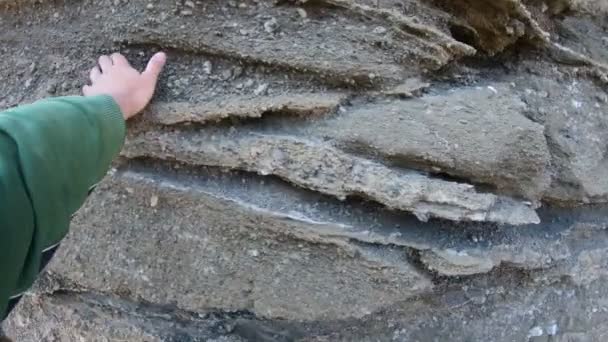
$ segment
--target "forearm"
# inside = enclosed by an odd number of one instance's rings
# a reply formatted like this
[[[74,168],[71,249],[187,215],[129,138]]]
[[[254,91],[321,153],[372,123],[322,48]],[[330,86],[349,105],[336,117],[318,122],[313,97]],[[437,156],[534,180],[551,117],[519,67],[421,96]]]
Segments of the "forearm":
[[[11,137],[17,146],[25,180],[29,188],[35,193],[52,185],[48,183],[61,184],[72,198],[78,194],[69,206],[73,211],[80,206],[81,198],[91,185],[97,182],[102,178],[110,164],[122,147],[125,133],[125,123],[119,108],[110,96],[102,96],[86,97],[75,96],[46,99],[29,105],[17,107],[0,114],[0,131]],[[43,199],[49,201],[48,195],[57,195],[47,193]]]
[[[122,147],[125,133],[125,123],[120,109],[111,96],[100,95],[88,97],[77,96],[61,97],[45,99],[34,103],[13,108],[1,113],[0,128],[16,140],[17,145],[42,145],[50,151],[57,149],[78,154],[73,156],[62,154],[58,161],[65,161],[71,159],[86,160],[91,157],[100,158],[98,165],[89,166],[103,168],[115,157]],[[94,155],[77,155],[92,147],[98,148]],[[44,156],[50,158],[55,156]]]
[[[112,160],[119,152],[124,141],[125,123],[119,108],[109,96],[91,97],[67,97],[44,100],[33,104],[19,107],[0,113],[0,142],[5,150],[0,155],[0,165],[11,165],[16,172],[0,174],[5,188],[0,194],[0,208],[9,208],[11,203],[16,203],[15,192],[23,194],[18,202],[31,221],[31,229],[15,222],[25,219],[15,212],[0,216],[0,240],[9,241],[18,250],[11,250],[11,255],[18,256],[9,258],[10,263],[0,264],[0,288],[4,287],[6,291],[0,291],[0,310],[6,306],[6,298],[2,298],[4,293],[17,293],[29,287],[42,267],[43,252],[58,243],[67,232],[71,215],[82,205],[91,186],[97,183],[106,173]],[[7,283],[8,279],[18,279],[17,284]]]

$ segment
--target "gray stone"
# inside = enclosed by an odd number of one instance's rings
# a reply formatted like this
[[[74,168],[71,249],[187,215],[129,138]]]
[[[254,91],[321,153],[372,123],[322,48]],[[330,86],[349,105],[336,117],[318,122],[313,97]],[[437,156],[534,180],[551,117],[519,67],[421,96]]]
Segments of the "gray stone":
[[[252,171],[262,175],[276,175],[297,185],[345,199],[349,196],[361,195],[395,209],[410,211],[425,222],[430,216],[452,220],[486,221],[518,225],[541,222],[532,207],[525,203],[487,193],[476,192],[472,185],[446,181],[414,172],[399,172],[373,162],[345,154],[326,145],[310,141],[279,136],[242,134],[235,131],[228,136],[211,130],[207,133],[193,135],[187,131],[173,130],[169,132],[149,132],[129,137],[122,155],[131,158],[152,157],[167,160],[174,159],[191,165],[207,165]]]
[[[201,123],[213,122],[232,117],[237,118],[259,118],[266,114],[279,113],[287,113],[297,116],[320,116],[334,112],[346,96],[338,94],[292,94],[286,95],[259,97],[242,96],[208,102],[197,105],[190,103],[177,102],[159,103],[153,104],[144,114],[146,119],[152,122],[165,125],[171,125],[190,122]]]
[[[337,140],[339,144],[372,154],[380,154],[398,165],[413,166],[437,173],[443,173],[466,179],[473,183],[488,184],[503,192],[516,194],[534,200],[540,199],[550,182],[550,156],[542,126],[531,121],[523,115],[526,106],[508,85],[495,84],[491,87],[462,88],[444,93],[406,101],[394,101],[357,107],[321,125],[322,134]]]
[[[188,191],[177,185],[158,183],[152,179],[115,176],[98,187],[98,195],[85,207],[50,270],[69,283],[99,292],[123,293],[129,297],[163,305],[174,304],[180,309],[193,312],[217,309],[229,311],[248,309],[262,317],[298,319],[330,319],[365,316],[384,305],[403,300],[432,288],[429,280],[408,263],[404,250],[387,248],[380,252],[348,244],[340,239],[326,239],[319,245],[320,239],[310,234],[303,240],[294,240],[288,236],[302,230],[295,221],[273,219],[262,213],[252,214],[247,209],[204,193]],[[150,208],[149,201],[152,196],[159,196],[158,206]]]
[[[530,106],[529,115],[538,121],[544,124],[552,159],[552,166],[555,170],[551,186],[547,191],[546,197],[552,201],[559,202],[604,202],[608,200],[608,168],[604,157],[608,151],[606,144],[608,140],[608,120],[606,114],[606,105],[597,99],[604,92],[589,82],[572,80],[559,83],[551,79],[537,77],[531,79],[531,88],[523,92],[524,99]]]

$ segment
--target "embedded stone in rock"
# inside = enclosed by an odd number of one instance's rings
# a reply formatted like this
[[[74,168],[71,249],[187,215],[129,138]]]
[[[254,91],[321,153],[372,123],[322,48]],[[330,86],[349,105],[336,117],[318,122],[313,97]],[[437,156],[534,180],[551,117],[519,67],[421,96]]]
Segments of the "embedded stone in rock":
[[[321,122],[314,132],[323,136],[332,138],[346,148],[385,156],[398,165],[419,167],[434,173],[442,173],[467,179],[474,183],[490,184],[499,190],[537,200],[541,198],[550,181],[550,156],[542,126],[523,116],[526,106],[510,86],[495,83],[492,87],[463,88],[436,95],[425,96],[419,99],[371,104],[352,109],[326,122]]]
[[[423,92],[430,87],[430,83],[426,82],[419,78],[415,77],[413,78],[407,78],[404,82],[393,88],[384,91],[384,94],[401,97],[408,98],[414,97],[422,95]]]
[[[399,172],[377,163],[345,154],[324,144],[282,136],[246,134],[235,131],[229,134],[219,133],[215,130],[193,132],[173,130],[169,132],[156,131],[143,133],[128,137],[123,155],[129,158],[151,157],[167,160],[175,160],[193,165],[215,166],[252,171],[264,175],[275,175],[300,186],[344,199],[349,196],[363,196],[394,209],[409,211],[425,222],[431,216],[450,220],[485,221],[517,225],[541,222],[533,208],[523,202],[487,193],[477,193],[472,185],[441,180],[415,172]]]
[[[571,249],[564,246],[562,241],[546,239],[533,238],[530,243],[521,238],[516,245],[507,243],[494,246],[489,248],[461,247],[425,250],[420,252],[421,261],[427,268],[443,276],[460,276],[482,274],[487,273],[503,264],[519,269],[528,270],[554,266],[565,260],[570,255]]]
[[[459,251],[452,249],[444,249],[446,250],[422,251],[421,254],[421,261],[431,270],[437,272],[442,275],[451,276],[457,276],[478,274],[488,272],[496,266],[492,259],[487,256],[483,257],[478,257],[471,255],[466,251]]]

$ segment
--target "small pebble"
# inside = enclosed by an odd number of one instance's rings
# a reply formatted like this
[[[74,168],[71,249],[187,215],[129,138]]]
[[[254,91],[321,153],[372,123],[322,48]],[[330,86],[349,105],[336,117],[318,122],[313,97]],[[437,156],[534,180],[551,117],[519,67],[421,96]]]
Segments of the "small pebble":
[[[159,198],[157,198],[159,197],[155,195],[150,198],[150,206],[154,208],[155,207],[158,205]]]
[[[383,34],[387,32],[387,29],[385,27],[380,26],[376,27],[373,31],[373,33],[378,34]]]
[[[152,3],[148,3],[146,7],[146,8],[150,10],[153,9],[154,9],[154,5]]]
[[[205,61],[203,65],[203,72],[208,75],[210,75],[212,72],[212,65],[210,61]]]
[[[553,323],[546,327],[547,333],[549,336],[553,336],[557,335],[558,329],[558,327],[556,323]]]
[[[268,89],[268,84],[260,84],[254,91],[254,95],[258,96],[260,95],[264,95],[267,93]]]
[[[57,90],[57,84],[53,83],[51,84],[47,87],[47,93],[51,94],[55,94]]]
[[[225,80],[229,80],[232,76],[232,70],[228,69],[226,70],[224,70],[221,75],[222,80],[227,81]]]
[[[307,14],[306,10],[302,8],[298,8],[297,11],[297,12],[301,18],[307,18]]]
[[[541,11],[544,13],[549,9],[547,4],[543,2],[541,7]]]
[[[190,16],[194,13],[190,10],[182,10],[181,13],[182,16]]]
[[[264,23],[264,28],[267,33],[273,33],[277,31],[279,27],[277,20],[274,18],[272,18]]]
[[[544,332],[542,328],[538,326],[536,326],[531,329],[530,330],[528,334],[528,338],[534,337],[538,337],[542,336]]]
[[[236,78],[240,77],[243,73],[243,68],[239,66],[236,66],[232,71],[232,75],[235,79]]]
[[[184,4],[186,7],[193,8],[195,7],[195,3],[192,1],[188,1],[190,0],[186,1],[185,0]]]

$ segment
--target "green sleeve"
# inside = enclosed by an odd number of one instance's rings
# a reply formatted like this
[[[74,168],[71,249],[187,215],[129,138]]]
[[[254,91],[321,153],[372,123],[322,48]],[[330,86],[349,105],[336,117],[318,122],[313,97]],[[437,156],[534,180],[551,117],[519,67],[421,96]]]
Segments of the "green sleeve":
[[[90,191],[105,175],[112,161],[122,148],[125,134],[125,124],[121,111],[110,96],[82,97],[74,96],[48,99],[29,105],[22,106],[0,113],[0,320],[2,320],[8,304],[8,299],[21,293],[31,286],[43,265],[43,252],[57,245],[67,232],[71,216],[79,209]]]

